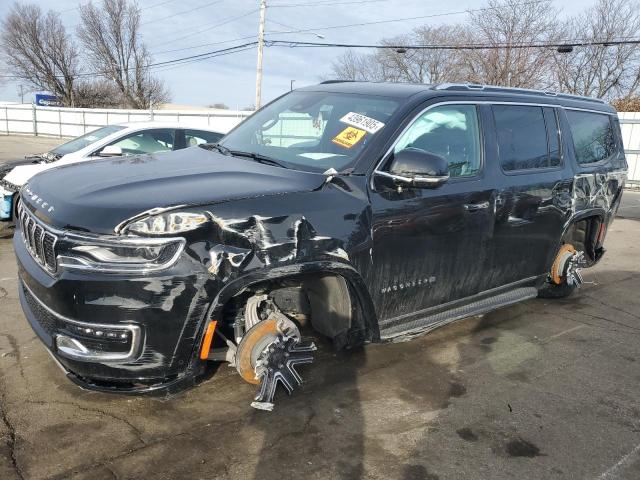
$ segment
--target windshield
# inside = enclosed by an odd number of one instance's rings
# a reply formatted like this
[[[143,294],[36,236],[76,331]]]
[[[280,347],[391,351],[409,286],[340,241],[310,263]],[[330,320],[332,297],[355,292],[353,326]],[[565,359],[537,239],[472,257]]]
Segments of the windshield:
[[[398,106],[397,102],[388,98],[355,94],[341,94],[326,92],[308,92],[300,91],[289,94],[270,104],[246,120],[221,140],[220,144],[227,148],[231,154],[235,152],[250,153],[271,158],[288,167],[315,172],[323,172],[331,168],[341,171],[350,166],[363,148],[383,127]]]
[[[114,125],[110,125],[98,129],[78,137],[55,148],[50,152],[58,157],[78,151],[118,131],[125,129],[126,127]]]

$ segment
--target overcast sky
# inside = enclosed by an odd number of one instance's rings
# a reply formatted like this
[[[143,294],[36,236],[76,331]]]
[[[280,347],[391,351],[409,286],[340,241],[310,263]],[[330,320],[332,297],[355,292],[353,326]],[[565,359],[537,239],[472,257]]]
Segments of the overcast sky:
[[[403,34],[420,25],[463,22],[467,17],[466,13],[365,26],[342,28],[325,28],[335,26],[419,16],[436,15],[486,7],[486,0],[443,1],[439,0],[286,0],[268,0],[266,31],[315,30],[307,33],[271,34],[266,38],[276,39],[354,43],[376,43],[383,38]],[[154,55],[155,63],[220,49],[254,40],[258,27],[258,0],[138,0],[142,15],[144,41]],[[254,104],[255,90],[256,48],[246,51],[181,66],[159,68],[156,74],[164,80],[171,92],[172,102],[181,104],[204,105],[221,102],[233,108]],[[342,53],[343,49],[317,49],[280,47],[272,46],[265,49],[263,89],[263,103],[290,89],[290,80],[295,80],[296,87],[317,83],[320,78],[329,74],[331,61]],[[53,9],[62,12],[63,23],[73,32],[79,19],[77,10],[78,0],[36,0],[43,10]],[[554,0],[555,7],[562,7],[563,15],[572,15],[592,4],[593,0]],[[0,101],[18,101],[18,84],[5,82],[0,88]],[[0,18],[4,18],[13,3],[9,0],[1,0],[0,5]],[[325,36],[321,41],[316,34]]]

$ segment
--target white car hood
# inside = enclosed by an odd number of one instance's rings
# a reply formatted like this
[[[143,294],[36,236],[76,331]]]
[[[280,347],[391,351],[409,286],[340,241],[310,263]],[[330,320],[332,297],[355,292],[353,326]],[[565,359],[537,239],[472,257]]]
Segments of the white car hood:
[[[29,179],[38,173],[66,164],[87,160],[88,159],[82,159],[74,158],[69,155],[67,155],[56,161],[49,163],[42,163],[22,165],[15,167],[3,178],[8,182],[20,187],[27,183]]]

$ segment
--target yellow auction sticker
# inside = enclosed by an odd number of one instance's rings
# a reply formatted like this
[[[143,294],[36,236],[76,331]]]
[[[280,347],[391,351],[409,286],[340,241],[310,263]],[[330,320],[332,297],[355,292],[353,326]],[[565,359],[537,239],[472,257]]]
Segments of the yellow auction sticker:
[[[365,136],[367,132],[353,127],[347,127],[332,139],[332,142],[346,148],[351,148],[359,142]]]

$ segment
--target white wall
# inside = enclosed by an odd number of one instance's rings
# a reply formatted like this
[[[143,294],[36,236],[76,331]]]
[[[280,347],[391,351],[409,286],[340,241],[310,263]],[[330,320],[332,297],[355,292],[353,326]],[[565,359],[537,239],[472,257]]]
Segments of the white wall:
[[[634,183],[640,183],[640,112],[620,112],[619,115],[622,133],[626,156],[629,167],[628,179]]]
[[[0,103],[0,134],[19,134],[64,137],[75,137],[102,126],[116,123],[142,121],[171,121],[194,127],[203,126],[208,126],[223,133],[227,132],[238,123],[252,113],[247,111],[215,110],[147,110],[95,109],[44,107],[6,103]]]

